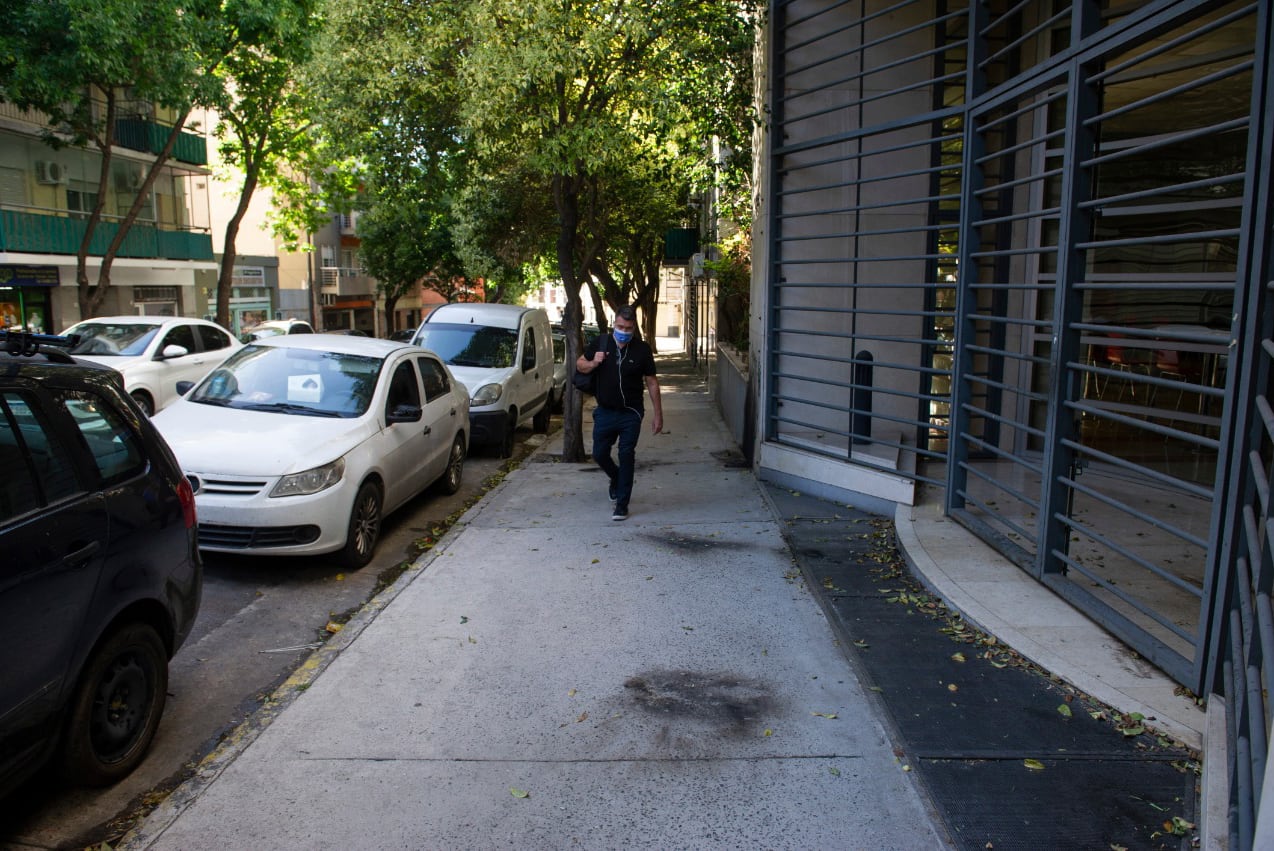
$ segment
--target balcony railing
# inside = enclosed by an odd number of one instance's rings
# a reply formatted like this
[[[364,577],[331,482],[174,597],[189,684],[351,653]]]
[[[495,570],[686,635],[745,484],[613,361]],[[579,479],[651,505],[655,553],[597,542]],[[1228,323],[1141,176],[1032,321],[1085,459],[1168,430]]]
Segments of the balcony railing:
[[[376,291],[376,282],[374,278],[365,274],[361,268],[347,267],[325,267],[320,269],[320,292],[325,295],[343,296],[366,295],[373,295]]]
[[[75,255],[85,233],[86,220],[80,217],[48,215],[0,209],[0,251]],[[137,223],[130,227],[117,256],[122,257],[179,260],[214,260],[210,234],[187,231],[162,230],[150,224]],[[118,231],[119,223],[102,221],[94,230],[89,254],[102,256]]]
[[[664,264],[681,265],[688,264],[692,256],[699,251],[698,228],[673,228],[666,231],[665,236]]]
[[[170,126],[145,117],[132,116],[116,120],[116,144],[123,148],[157,154],[163,149],[171,130]],[[206,165],[208,161],[207,142],[202,135],[182,131],[173,149],[172,158],[177,161],[193,165]],[[49,116],[37,110],[23,110],[10,103],[0,101],[0,118],[8,118],[43,127],[48,127]],[[95,99],[95,109],[101,110],[101,103]]]
[[[130,117],[116,120],[116,143],[122,147],[157,154],[162,150],[171,131],[171,127],[145,118]],[[208,161],[206,140],[202,136],[182,131],[174,147],[172,154],[173,159],[185,163],[197,165],[206,165]]]

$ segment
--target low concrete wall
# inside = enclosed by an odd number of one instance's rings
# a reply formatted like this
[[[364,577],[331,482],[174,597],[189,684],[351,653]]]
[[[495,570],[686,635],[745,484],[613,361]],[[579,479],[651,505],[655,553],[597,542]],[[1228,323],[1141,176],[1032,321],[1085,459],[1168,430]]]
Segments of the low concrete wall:
[[[715,401],[725,423],[736,444],[742,448],[744,442],[747,387],[749,378],[747,368],[738,352],[731,345],[719,343],[716,348],[716,378],[714,390]]]

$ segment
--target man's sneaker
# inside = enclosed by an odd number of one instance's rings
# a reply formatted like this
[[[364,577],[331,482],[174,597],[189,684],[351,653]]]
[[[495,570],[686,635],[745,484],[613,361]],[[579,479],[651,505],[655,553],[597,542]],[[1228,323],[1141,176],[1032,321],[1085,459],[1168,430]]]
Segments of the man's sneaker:
[[[622,521],[627,519],[628,515],[628,508],[625,506],[616,506],[613,511],[612,520],[617,521]]]
[[[612,478],[609,485],[609,498],[613,503],[617,498],[617,485],[616,480]]]

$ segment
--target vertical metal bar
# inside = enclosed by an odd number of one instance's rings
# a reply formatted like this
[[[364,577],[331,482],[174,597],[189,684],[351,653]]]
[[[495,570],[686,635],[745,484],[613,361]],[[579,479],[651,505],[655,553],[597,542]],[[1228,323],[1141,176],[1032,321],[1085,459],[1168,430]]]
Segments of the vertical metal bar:
[[[1053,515],[1059,511],[1070,517],[1069,489],[1063,479],[1070,478],[1076,455],[1068,445],[1079,438],[1074,416],[1063,402],[1076,399],[1082,390],[1065,364],[1080,360],[1080,334],[1071,327],[1082,320],[1083,297],[1072,286],[1085,275],[1085,253],[1076,244],[1090,238],[1092,230],[1091,212],[1083,205],[1092,198],[1093,185],[1088,173],[1079,165],[1094,154],[1097,146],[1096,130],[1084,121],[1100,110],[1100,95],[1088,81],[1085,68],[1077,61],[1071,63],[1067,76],[1066,135],[1064,144],[1058,242],[1058,263],[1053,306],[1053,336],[1050,351],[1049,384],[1054,390],[1048,400],[1038,537],[1042,544],[1036,552],[1036,574],[1065,573],[1067,565],[1053,554],[1069,552],[1069,528]]]
[[[967,484],[967,473],[964,468],[970,451],[961,436],[970,429],[970,418],[963,405],[968,393],[967,375],[972,369],[972,353],[964,346],[973,340],[974,328],[972,317],[976,309],[976,298],[969,287],[976,278],[976,265],[971,258],[976,245],[977,232],[971,223],[981,218],[981,205],[976,192],[985,185],[981,170],[976,164],[985,152],[985,146],[978,132],[976,119],[966,111],[963,138],[957,289],[953,327],[953,352],[945,509],[949,512],[964,508],[964,499],[961,495]],[[989,19],[987,0],[971,0],[967,35],[965,104],[972,104],[985,89],[986,79],[980,67],[989,50],[982,35]]]
[[[1253,505],[1259,510],[1258,490],[1244,459],[1266,442],[1261,418],[1255,414],[1258,399],[1270,385],[1271,363],[1260,347],[1260,341],[1274,338],[1274,306],[1268,286],[1274,271],[1271,230],[1274,226],[1274,89],[1270,79],[1274,69],[1274,16],[1268,3],[1258,5],[1246,170],[1247,180],[1237,280],[1242,288],[1236,295],[1234,330],[1240,345],[1229,356],[1234,366],[1227,376],[1227,404],[1223,412],[1222,447],[1218,462],[1217,494],[1238,492],[1233,500],[1216,500],[1212,525],[1213,554],[1207,566],[1200,626],[1207,652],[1196,654],[1197,692],[1226,691],[1219,667],[1228,647],[1224,636],[1229,619],[1224,614],[1234,601],[1234,575],[1231,566],[1246,545],[1240,506]]]
[[[774,149],[784,138],[785,103],[783,94],[786,88],[783,82],[785,75],[784,48],[785,41],[786,7],[784,0],[770,0],[769,17],[771,23],[769,53],[770,131],[768,135],[771,151],[769,159],[768,226],[768,309],[762,313],[762,330],[766,353],[766,396],[764,420],[760,437],[761,441],[771,440],[777,432],[776,420],[778,403],[774,383],[779,364],[778,307],[781,301],[780,240],[780,209],[784,171],[781,166],[781,155],[774,153]]]

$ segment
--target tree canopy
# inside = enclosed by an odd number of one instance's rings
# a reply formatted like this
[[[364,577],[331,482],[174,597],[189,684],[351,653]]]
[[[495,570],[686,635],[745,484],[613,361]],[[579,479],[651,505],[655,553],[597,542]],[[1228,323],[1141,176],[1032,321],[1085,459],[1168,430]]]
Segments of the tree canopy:
[[[238,202],[226,226],[216,294],[216,321],[230,328],[230,302],[238,232],[258,185],[265,185],[277,190],[282,198],[310,197],[309,172],[316,170],[318,140],[311,105],[297,79],[310,58],[316,40],[323,29],[315,0],[292,0],[282,8],[274,30],[278,36],[267,45],[251,45],[230,53],[215,72],[225,93],[215,132],[223,165],[242,178]],[[312,202],[303,207],[312,211]]]
[[[569,364],[581,351],[582,287],[597,303],[633,301],[653,314],[665,230],[687,223],[691,191],[708,179],[714,166],[709,139],[714,135],[743,150],[749,138],[754,3],[717,0],[440,0],[404,4],[395,0],[330,0],[331,46],[323,52],[324,132],[342,143],[364,168],[370,199],[384,198],[378,188],[409,182],[405,177],[448,163],[439,193],[451,200],[452,245],[467,274],[511,281],[519,268],[551,257],[568,298],[564,316]],[[581,399],[568,382],[563,447],[567,460],[582,460]]]

